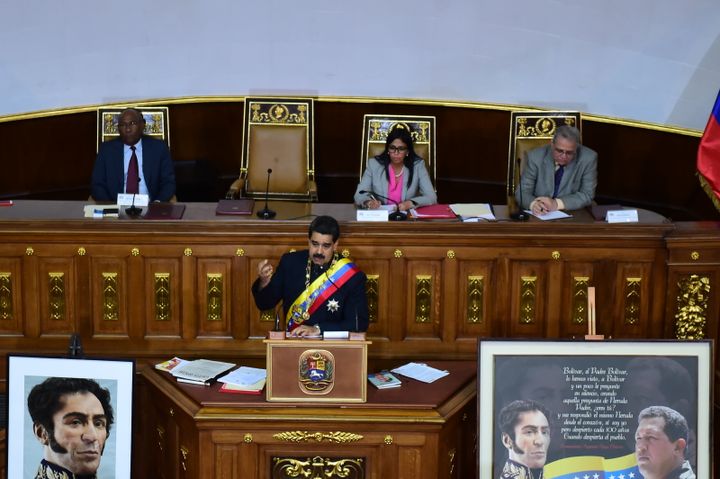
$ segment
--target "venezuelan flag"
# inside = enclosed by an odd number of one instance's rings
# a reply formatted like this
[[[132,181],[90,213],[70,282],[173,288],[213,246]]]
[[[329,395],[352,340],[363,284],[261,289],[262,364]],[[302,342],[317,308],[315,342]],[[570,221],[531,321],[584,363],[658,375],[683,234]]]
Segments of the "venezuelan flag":
[[[717,208],[720,209],[720,93],[716,100],[711,114],[701,140],[697,155],[697,169],[700,176],[700,181],[703,188],[710,197]]]
[[[544,477],[547,479],[641,479],[642,477],[638,470],[634,453],[624,456],[611,459],[606,459],[600,456],[579,456],[567,458],[555,461],[546,465],[544,469]]]

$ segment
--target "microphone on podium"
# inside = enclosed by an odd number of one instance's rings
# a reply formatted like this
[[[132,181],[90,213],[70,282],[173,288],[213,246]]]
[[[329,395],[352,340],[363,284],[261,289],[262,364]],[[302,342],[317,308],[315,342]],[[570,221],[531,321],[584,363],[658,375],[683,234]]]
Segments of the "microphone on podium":
[[[515,169],[513,174],[517,180],[515,188],[520,188],[520,205],[515,204],[516,208],[515,211],[510,212],[509,216],[512,220],[517,221],[526,221],[529,219],[529,215],[525,211],[523,207],[523,197],[521,179],[520,171],[521,165],[521,158],[516,158]]]
[[[275,218],[276,212],[268,208],[269,187],[269,183],[271,172],[272,174],[272,169],[268,167],[267,174],[267,179],[265,201],[265,205],[263,209],[258,211],[256,214],[259,218],[264,219],[270,219]]]
[[[403,221],[407,219],[407,213],[400,211],[398,202],[387,197],[376,193],[372,191],[361,190],[357,193],[366,194],[375,200],[379,197],[395,205],[397,210],[388,215],[388,219],[392,221]]]

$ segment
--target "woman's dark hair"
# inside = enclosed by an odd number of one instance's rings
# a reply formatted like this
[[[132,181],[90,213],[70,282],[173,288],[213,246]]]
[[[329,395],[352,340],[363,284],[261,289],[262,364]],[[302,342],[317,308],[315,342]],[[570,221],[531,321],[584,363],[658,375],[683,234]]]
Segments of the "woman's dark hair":
[[[413,166],[415,162],[422,159],[415,152],[411,133],[407,126],[403,124],[397,124],[389,131],[386,141],[383,153],[375,157],[385,168],[385,172],[388,182],[390,181],[389,174],[387,167],[390,163],[390,157],[388,152],[388,148],[394,140],[399,139],[408,147],[407,154],[403,161],[405,166],[409,172],[407,180],[408,187],[412,181],[414,170]]]

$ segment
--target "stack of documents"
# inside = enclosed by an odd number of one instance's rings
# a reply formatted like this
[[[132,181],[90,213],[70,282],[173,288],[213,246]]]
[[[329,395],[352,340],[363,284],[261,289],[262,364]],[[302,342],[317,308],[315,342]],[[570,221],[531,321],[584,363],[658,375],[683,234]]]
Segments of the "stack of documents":
[[[430,367],[423,363],[416,363],[412,362],[392,370],[392,372],[427,383],[431,383],[443,377],[447,376],[449,372],[445,370],[441,370]]]
[[[384,389],[393,388],[401,386],[401,381],[395,376],[391,373],[387,371],[380,371],[382,372],[368,374],[368,378],[369,382],[379,389]]]
[[[245,394],[260,394],[266,382],[266,369],[241,366],[241,367],[219,378],[217,381],[223,383],[219,391],[223,392]]]
[[[496,220],[490,204],[486,203],[480,203],[476,204],[451,204],[450,207],[455,214],[461,217],[462,221],[467,222],[488,221],[492,221]]]
[[[216,377],[234,367],[235,363],[229,363],[203,359],[193,361],[189,361],[172,369],[170,372],[179,382],[202,385],[208,385],[212,383]]]

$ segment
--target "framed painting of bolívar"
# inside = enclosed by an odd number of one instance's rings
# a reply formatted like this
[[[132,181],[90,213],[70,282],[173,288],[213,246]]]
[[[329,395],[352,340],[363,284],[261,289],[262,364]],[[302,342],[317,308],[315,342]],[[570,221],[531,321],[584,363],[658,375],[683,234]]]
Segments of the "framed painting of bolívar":
[[[673,341],[490,341],[478,341],[478,477],[500,479],[527,477],[550,479],[596,478],[682,478],[711,477],[711,406],[712,354],[710,341],[685,342]]]
[[[55,477],[96,477],[106,479],[130,479],[131,450],[132,398],[134,370],[134,362],[119,360],[81,359],[12,355],[8,356],[8,477],[18,478]]]

